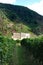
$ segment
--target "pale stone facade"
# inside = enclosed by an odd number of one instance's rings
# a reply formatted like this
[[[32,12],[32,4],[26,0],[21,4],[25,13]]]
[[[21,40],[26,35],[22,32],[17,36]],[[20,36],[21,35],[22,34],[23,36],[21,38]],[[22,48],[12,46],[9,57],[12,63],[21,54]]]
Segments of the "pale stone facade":
[[[30,34],[28,33],[13,33],[12,39],[13,38],[15,40],[20,39],[18,40],[26,38],[30,38]]]

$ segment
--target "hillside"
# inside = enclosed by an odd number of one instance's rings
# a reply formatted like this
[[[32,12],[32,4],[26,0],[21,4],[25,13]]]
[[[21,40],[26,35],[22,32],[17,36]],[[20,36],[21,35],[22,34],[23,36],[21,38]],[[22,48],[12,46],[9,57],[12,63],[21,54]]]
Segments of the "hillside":
[[[30,33],[36,35],[38,35],[43,34],[43,16],[42,16],[35,12],[27,8],[27,7],[15,5],[8,4],[4,4],[0,3],[0,35],[2,32],[2,34],[11,36],[13,32],[23,32],[27,33],[25,32]]]

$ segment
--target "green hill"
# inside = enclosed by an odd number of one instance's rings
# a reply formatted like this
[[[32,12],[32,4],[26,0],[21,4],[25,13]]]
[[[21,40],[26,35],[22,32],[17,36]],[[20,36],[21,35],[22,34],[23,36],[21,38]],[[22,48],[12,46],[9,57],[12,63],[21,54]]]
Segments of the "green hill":
[[[15,5],[8,4],[4,4],[0,3],[0,33],[2,33],[2,34],[11,36],[13,32],[21,32],[30,33],[34,35],[38,35],[43,34],[43,16],[42,16],[35,12],[27,8],[27,7]]]

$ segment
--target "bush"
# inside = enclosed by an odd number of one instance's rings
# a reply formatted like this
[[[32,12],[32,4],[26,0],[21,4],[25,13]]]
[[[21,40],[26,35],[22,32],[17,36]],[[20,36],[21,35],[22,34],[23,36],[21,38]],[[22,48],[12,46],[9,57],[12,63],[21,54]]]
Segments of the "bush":
[[[28,48],[28,49],[33,55],[34,59],[38,60],[37,59],[40,61],[38,62],[42,62],[42,65],[43,65],[43,40],[43,36],[38,36],[40,37],[34,38],[24,39],[21,41],[21,45],[27,48]]]
[[[0,36],[0,56],[1,64],[5,65],[9,65],[9,64],[11,61],[13,53],[13,50],[15,46],[15,42],[16,43],[13,39],[4,37],[2,36]]]

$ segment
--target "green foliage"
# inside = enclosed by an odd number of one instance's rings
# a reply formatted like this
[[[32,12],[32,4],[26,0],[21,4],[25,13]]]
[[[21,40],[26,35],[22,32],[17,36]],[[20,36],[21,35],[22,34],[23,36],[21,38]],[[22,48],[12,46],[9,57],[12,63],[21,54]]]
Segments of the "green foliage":
[[[35,61],[36,60],[40,62],[43,62],[43,36],[40,36],[36,38],[30,38],[29,39],[27,38],[27,39],[23,39],[23,40],[17,40],[16,41],[10,38],[8,38],[1,35],[0,35],[0,65],[2,64],[2,65],[36,65],[34,64],[33,59]],[[32,57],[32,55],[34,56]],[[37,65],[39,65],[38,63]],[[32,58],[32,60],[31,59]],[[20,43],[21,43],[21,44]],[[20,45],[19,44],[20,44]],[[37,63],[37,62],[36,62]],[[42,64],[43,65],[43,64]]]
[[[13,52],[15,45],[16,42],[12,39],[1,36],[0,37],[0,61],[1,59],[0,63],[3,65],[9,65],[12,59],[13,53]]]
[[[3,19],[1,20],[0,21],[0,22],[4,22],[0,24],[0,32],[4,33],[2,34],[6,34],[9,35],[7,33],[10,31],[12,34],[12,31],[19,32],[26,32],[24,33],[28,32],[32,32],[38,35],[41,34],[43,34],[43,17],[37,13],[31,10],[26,7],[20,6],[15,5],[5,4],[0,3],[0,19]],[[13,23],[14,25],[10,27],[7,26],[11,26],[7,23]],[[22,22],[22,31],[21,29],[21,25],[18,24],[21,24]]]
[[[16,43],[20,43],[22,41],[20,40],[16,40]]]
[[[24,47],[25,47],[30,51],[34,58],[34,60],[38,60],[40,63],[42,61],[43,63],[43,36],[40,36],[36,38],[24,39],[21,41],[21,45]],[[43,65],[43,64],[42,63],[42,65]]]

